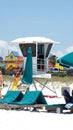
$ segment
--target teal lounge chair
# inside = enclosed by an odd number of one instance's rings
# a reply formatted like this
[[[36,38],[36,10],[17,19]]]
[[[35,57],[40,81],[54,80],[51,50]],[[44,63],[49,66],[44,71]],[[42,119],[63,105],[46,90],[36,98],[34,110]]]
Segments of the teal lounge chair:
[[[23,98],[23,93],[20,91],[8,91],[4,97],[2,97],[4,98],[0,100],[0,108],[5,108],[6,104],[8,104],[8,103],[17,101],[21,100],[22,96]]]
[[[49,112],[51,112],[62,113],[65,108],[66,110],[65,105],[66,104],[47,104],[46,106],[45,104],[45,109]]]
[[[41,108],[47,104],[47,103],[41,91],[29,91],[25,93],[22,99],[18,102],[12,102],[7,104],[7,108],[9,109],[16,108],[22,109],[20,108],[24,109],[26,107]]]

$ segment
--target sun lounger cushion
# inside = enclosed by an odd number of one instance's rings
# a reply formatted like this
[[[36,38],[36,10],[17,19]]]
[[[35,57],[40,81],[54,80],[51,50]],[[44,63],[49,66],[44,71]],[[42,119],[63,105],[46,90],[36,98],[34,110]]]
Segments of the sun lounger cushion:
[[[0,105],[2,103],[6,103],[18,101],[23,97],[23,95],[21,91],[8,91],[4,97],[2,97],[4,98],[0,100]]]
[[[18,102],[13,103],[15,104],[22,105],[27,105],[40,104],[47,104],[45,99],[41,91],[30,91],[26,92],[22,99]]]
[[[62,107],[60,106],[64,107],[66,105],[64,104],[46,104],[45,106],[46,108],[57,107]]]
[[[57,112],[62,113],[62,110],[65,109],[65,107],[64,109],[65,104],[47,104],[46,106],[45,104],[45,109],[48,111],[53,111]]]

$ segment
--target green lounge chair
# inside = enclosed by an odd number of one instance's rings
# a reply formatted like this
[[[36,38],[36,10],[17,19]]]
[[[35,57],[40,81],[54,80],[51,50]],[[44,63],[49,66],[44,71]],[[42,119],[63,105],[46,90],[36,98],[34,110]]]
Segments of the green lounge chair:
[[[65,104],[47,104],[46,106],[45,104],[45,109],[49,112],[51,112],[62,113],[65,108]]]
[[[47,103],[41,91],[29,91],[25,93],[22,99],[18,102],[12,102],[7,104],[7,108],[9,109],[16,108],[22,109],[20,108],[24,109],[26,107],[41,108],[47,104]]]
[[[4,97],[2,97],[4,98],[0,100],[0,108],[5,108],[6,104],[12,102],[13,102],[21,100],[22,96],[23,98],[23,93],[20,91],[8,91]]]

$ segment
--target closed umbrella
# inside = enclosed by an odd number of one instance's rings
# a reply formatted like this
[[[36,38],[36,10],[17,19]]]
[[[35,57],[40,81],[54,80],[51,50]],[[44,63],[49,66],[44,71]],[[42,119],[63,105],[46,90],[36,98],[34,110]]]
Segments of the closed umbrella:
[[[31,85],[33,80],[32,75],[32,51],[31,47],[29,47],[26,61],[25,69],[23,73],[22,82],[22,83],[30,85],[30,83]]]

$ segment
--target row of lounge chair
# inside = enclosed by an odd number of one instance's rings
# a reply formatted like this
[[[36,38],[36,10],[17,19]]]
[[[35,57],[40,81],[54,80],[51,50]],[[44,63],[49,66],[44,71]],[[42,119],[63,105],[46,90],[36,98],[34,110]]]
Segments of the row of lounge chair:
[[[28,91],[24,94],[20,91],[8,91],[2,100],[0,100],[0,108],[3,109],[24,109],[26,107],[31,107],[35,108],[42,107],[45,105],[46,105],[47,102],[46,101],[44,97],[43,96],[41,91]]]
[[[57,109],[61,110],[58,112],[62,113],[64,109],[65,110],[66,110],[65,105],[66,104],[50,104],[52,105],[48,104],[47,104],[46,100],[43,95],[41,91],[28,91],[24,94],[20,91],[14,91],[10,90],[12,91],[8,91],[4,97],[2,97],[4,98],[0,100],[0,109],[7,109],[5,110],[14,109],[22,109],[24,110],[26,108],[31,108],[29,109],[33,108],[33,110],[36,110],[40,108],[42,109],[43,108],[49,112],[51,111],[52,112],[57,112]],[[71,107],[70,110],[73,111],[73,107]]]

